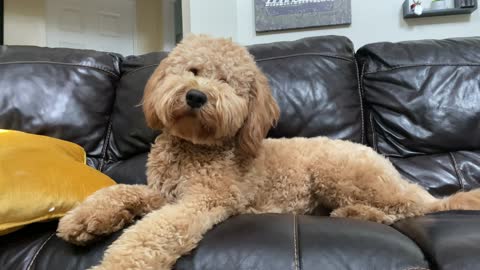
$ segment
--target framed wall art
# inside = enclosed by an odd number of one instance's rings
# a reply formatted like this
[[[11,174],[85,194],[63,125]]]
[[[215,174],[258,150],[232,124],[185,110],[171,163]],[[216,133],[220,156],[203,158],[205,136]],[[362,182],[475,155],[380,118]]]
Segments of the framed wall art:
[[[351,24],[351,0],[255,0],[255,23],[257,32],[262,32],[305,28],[338,25],[346,25]]]

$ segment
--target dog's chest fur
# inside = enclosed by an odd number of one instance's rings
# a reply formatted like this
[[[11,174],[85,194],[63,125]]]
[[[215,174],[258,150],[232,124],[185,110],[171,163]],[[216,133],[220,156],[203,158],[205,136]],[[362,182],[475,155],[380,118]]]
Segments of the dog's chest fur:
[[[206,146],[196,145],[171,136],[162,134],[156,139],[155,143],[152,147],[147,164],[147,173],[148,185],[152,188],[159,190],[166,199],[171,202],[175,201],[178,197],[187,193],[192,186],[201,186],[213,190],[224,190],[233,185],[238,185],[245,171],[242,167],[243,162],[236,160],[233,147],[227,146]]]
[[[147,166],[148,185],[152,188],[158,190],[169,202],[173,202],[183,195],[187,194],[192,186],[198,185],[220,192],[228,191],[238,198],[238,211],[246,213],[276,213],[289,212],[304,213],[309,212],[315,207],[310,178],[302,169],[301,158],[295,164],[272,160],[270,153],[279,149],[272,149],[272,145],[267,143],[256,159],[246,158],[238,153],[232,145],[209,147],[195,145],[167,135],[161,135],[156,140],[151,150]],[[284,151],[287,156],[292,151]]]

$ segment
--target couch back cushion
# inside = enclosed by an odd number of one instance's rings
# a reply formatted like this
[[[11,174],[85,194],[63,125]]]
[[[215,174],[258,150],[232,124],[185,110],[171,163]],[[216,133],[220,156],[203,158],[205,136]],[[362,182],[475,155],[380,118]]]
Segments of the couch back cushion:
[[[145,177],[147,155],[151,145],[160,132],[150,129],[146,124],[141,105],[143,96],[144,88],[148,80],[158,65],[168,54],[164,52],[159,52],[136,56],[129,56],[124,59],[121,66],[121,72],[122,76],[117,87],[116,96],[111,120],[112,122],[110,133],[108,137],[107,158],[106,166],[102,168],[104,172],[118,182],[133,184],[139,184],[147,182]]]
[[[323,136],[345,139],[361,143],[363,139],[362,110],[353,46],[347,38],[335,36],[309,38],[290,42],[281,42],[250,46],[249,50],[255,58],[259,66],[269,79],[272,91],[281,109],[281,116],[278,125],[270,131],[269,137],[291,137],[302,136],[306,137]],[[140,104],[143,94],[143,89],[148,79],[162,59],[166,57],[167,53],[154,53],[145,55],[126,57],[121,67],[122,75],[118,88],[112,118],[112,134],[109,138],[108,157],[109,161],[104,171],[119,182],[137,183],[145,181],[144,176],[146,156],[151,144],[158,133],[149,129],[146,125]]]
[[[281,109],[281,116],[277,126],[270,131],[269,137],[304,137],[327,136],[332,138],[345,139],[361,143],[363,141],[361,100],[353,47],[351,41],[344,37],[334,36],[324,36],[303,39],[291,42],[280,42],[268,44],[254,45],[249,48],[250,52],[254,55],[258,65],[268,78],[274,95]]]
[[[115,88],[119,78],[119,60],[117,56],[99,52],[67,49],[55,49],[24,46],[1,46],[0,51],[0,128],[17,130],[59,138],[79,144],[87,151],[89,165],[99,168],[105,154],[104,143],[104,138],[108,128],[108,124],[115,93]]]
[[[361,66],[361,83],[368,110],[368,141],[378,152],[390,158],[402,173],[408,178],[423,185],[436,195],[446,195],[464,189],[470,189],[479,186],[480,174],[480,78],[480,38],[463,38],[457,39],[413,41],[407,42],[370,44],[360,49],[357,55]]]

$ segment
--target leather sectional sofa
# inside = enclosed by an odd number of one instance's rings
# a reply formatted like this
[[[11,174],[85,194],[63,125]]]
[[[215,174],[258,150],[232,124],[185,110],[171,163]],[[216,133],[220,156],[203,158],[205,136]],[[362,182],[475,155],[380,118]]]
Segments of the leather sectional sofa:
[[[406,179],[420,184],[438,197],[478,187],[480,182],[480,38],[468,38],[369,44],[355,51],[351,41],[341,36],[322,36],[288,42],[254,45],[248,48],[270,81],[273,93],[282,109],[280,123],[268,133],[270,137],[321,136],[348,140],[368,145],[391,160]],[[119,183],[136,184],[145,183],[145,164],[150,145],[158,134],[147,127],[139,104],[146,81],[167,53],[163,52],[128,57],[102,52],[3,45],[0,49],[0,128],[19,130],[56,137],[77,143],[87,151],[89,165],[108,175]],[[270,214],[236,216],[217,226],[205,236],[198,248],[178,261],[176,270],[281,270],[285,269],[360,270],[480,269],[480,212],[470,211],[443,212],[400,221],[392,226],[346,219],[328,218],[328,209],[320,209],[316,215],[308,216]],[[86,247],[77,247],[63,241],[55,236],[57,221],[31,225],[0,238],[0,269],[17,270],[86,269],[100,260],[105,249],[121,232]]]

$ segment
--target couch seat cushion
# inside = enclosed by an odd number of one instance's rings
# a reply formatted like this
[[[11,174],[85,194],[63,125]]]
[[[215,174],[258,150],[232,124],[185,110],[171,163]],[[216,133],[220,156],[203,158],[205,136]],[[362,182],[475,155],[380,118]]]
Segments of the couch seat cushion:
[[[242,270],[288,270],[293,269],[298,270],[323,269],[321,270],[358,269],[402,269],[428,269],[428,263],[419,247],[407,237],[391,227],[371,222],[363,222],[354,220],[312,216],[276,215],[244,215],[232,218],[221,224],[207,234],[198,247],[191,255],[185,256],[178,262],[176,270],[199,270],[203,269],[216,270],[225,270],[229,269]]]
[[[428,263],[419,247],[407,237],[389,226],[368,222],[364,222],[347,219],[335,219],[327,217],[268,214],[269,215],[244,215],[233,217],[219,225],[205,235],[198,248],[188,255],[181,258],[176,265],[175,270],[214,270],[218,269],[227,270],[300,270],[320,269],[324,270],[357,269],[378,269],[387,270],[428,269]],[[0,238],[0,269],[28,269],[32,270],[55,269],[83,270],[99,262],[104,251],[121,233],[117,233],[88,247],[78,247],[65,242],[55,236],[56,222],[26,227],[21,230]]]

